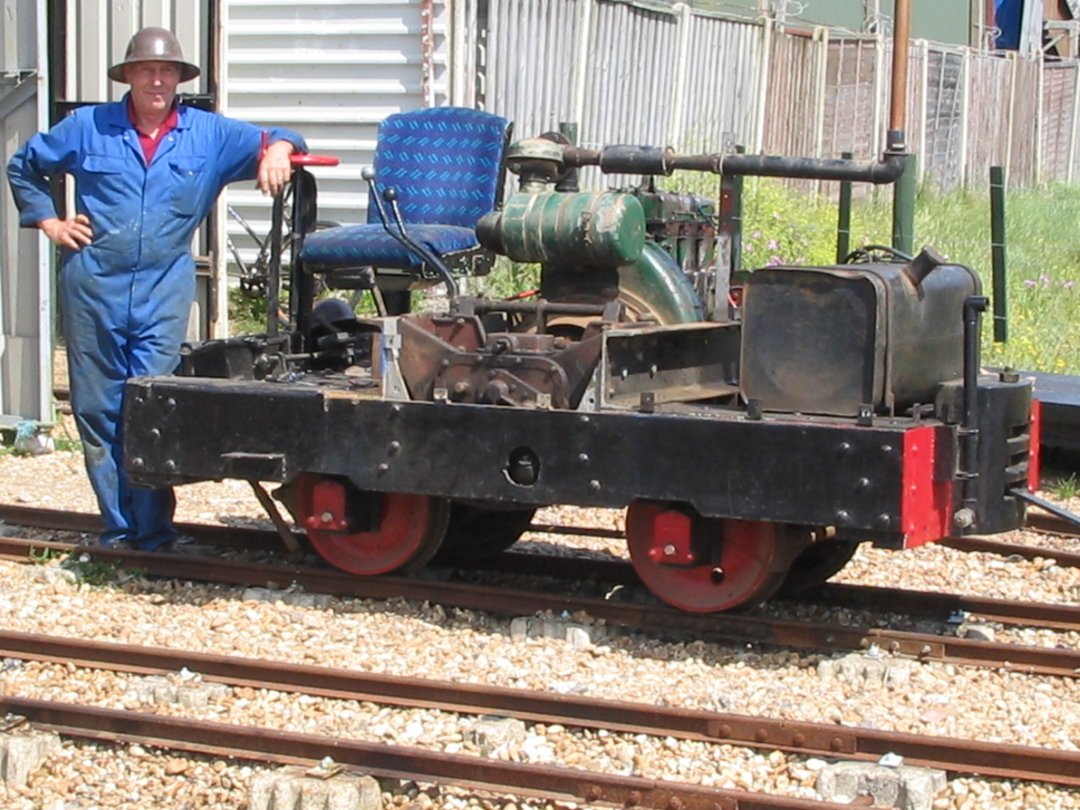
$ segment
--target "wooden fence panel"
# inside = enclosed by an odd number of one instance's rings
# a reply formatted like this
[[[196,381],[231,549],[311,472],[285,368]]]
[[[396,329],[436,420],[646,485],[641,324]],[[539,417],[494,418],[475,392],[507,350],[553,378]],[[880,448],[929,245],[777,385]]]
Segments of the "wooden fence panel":
[[[1078,73],[1076,64],[1047,64],[1044,71],[1042,102],[1041,153],[1040,182],[1068,181],[1075,148],[1074,140],[1076,136],[1074,103]]]

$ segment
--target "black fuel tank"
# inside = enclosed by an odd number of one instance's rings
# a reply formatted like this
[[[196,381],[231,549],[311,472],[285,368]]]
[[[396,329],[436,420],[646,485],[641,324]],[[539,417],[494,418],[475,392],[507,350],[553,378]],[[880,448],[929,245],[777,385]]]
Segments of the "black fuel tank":
[[[743,332],[741,356],[741,386],[744,397],[759,400],[764,410],[854,417],[867,404],[877,413],[899,412],[914,403],[932,403],[939,383],[963,376],[963,305],[966,298],[981,293],[980,279],[969,267],[947,263],[926,249],[912,264],[865,264],[822,267],[780,267],[757,270],[750,275],[744,289]]]

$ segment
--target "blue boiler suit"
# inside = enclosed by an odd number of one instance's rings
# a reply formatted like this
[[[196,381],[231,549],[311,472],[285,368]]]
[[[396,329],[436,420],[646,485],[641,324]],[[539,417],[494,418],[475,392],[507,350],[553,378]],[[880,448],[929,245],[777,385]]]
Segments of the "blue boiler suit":
[[[148,551],[177,538],[172,520],[176,500],[171,489],[132,488],[123,469],[122,414],[124,381],[132,376],[169,374],[175,371],[195,292],[195,265],[191,250],[192,236],[227,183],[256,177],[263,130],[253,125],[180,105],[176,128],[164,136],[148,166],[124,97],[122,101],[78,109],[48,132],[35,135],[15,153],[8,166],[9,182],[20,211],[20,224],[29,228],[57,215],[49,190],[49,177],[69,173],[76,179],[76,211],[89,217],[93,242],[77,251],[63,250],[58,288],[69,365],[71,402],[84,447],[86,467],[104,520],[103,545],[124,541]],[[270,129],[268,141],[288,140],[300,151],[307,151],[302,137],[287,129]]]

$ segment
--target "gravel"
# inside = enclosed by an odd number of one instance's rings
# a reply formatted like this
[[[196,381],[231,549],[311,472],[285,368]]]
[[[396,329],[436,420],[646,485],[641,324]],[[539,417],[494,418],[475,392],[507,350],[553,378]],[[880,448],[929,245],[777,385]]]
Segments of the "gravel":
[[[137,578],[95,586],[48,572],[59,560],[36,566],[0,563],[0,625],[7,629],[246,656],[358,670],[787,718],[1075,750],[1080,746],[1080,681],[912,661],[907,677],[878,684],[819,675],[820,654],[663,639],[598,627],[599,642],[580,650],[563,640],[511,637],[509,618],[398,600],[332,600],[321,608],[244,598],[244,589]],[[9,695],[85,702],[101,706],[425,747],[450,753],[480,755],[470,732],[477,719],[433,710],[398,710],[360,703],[236,688],[196,706],[144,703],[135,689],[136,677],[51,664],[9,662],[0,671],[0,691]],[[0,805],[6,808],[245,807],[247,785],[264,766],[176,755],[139,747],[64,743],[24,787],[0,786]],[[523,737],[490,754],[519,762],[554,764],[810,797],[822,761],[728,746],[529,724]],[[1069,604],[1080,602],[1080,572],[1043,560],[1019,562],[932,546],[901,553],[864,547],[835,580]],[[32,458],[7,456],[0,460],[0,503],[94,511],[79,454],[59,452]],[[1035,784],[958,777],[937,798],[934,808],[1080,808],[1080,792]],[[178,518],[186,521],[266,525],[246,483],[226,482],[188,486],[179,490]],[[385,807],[548,807],[549,803],[489,798],[428,786],[405,785],[383,794]],[[1080,649],[1077,634],[997,626],[998,639]],[[620,512],[543,509],[541,521],[621,528]],[[575,538],[562,552],[625,557],[621,540]],[[543,534],[533,541],[546,552],[562,539]]]

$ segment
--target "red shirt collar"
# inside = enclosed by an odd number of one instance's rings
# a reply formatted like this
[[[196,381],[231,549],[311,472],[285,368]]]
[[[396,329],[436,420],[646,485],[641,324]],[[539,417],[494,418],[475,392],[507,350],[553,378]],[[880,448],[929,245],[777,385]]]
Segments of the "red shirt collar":
[[[175,102],[167,117],[157,129],[156,135],[152,136],[144,133],[135,126],[144,157],[147,166],[151,163],[160,143],[167,134],[177,127],[178,119],[178,106]],[[129,119],[134,123],[135,119],[132,104],[129,97],[127,106]]]

